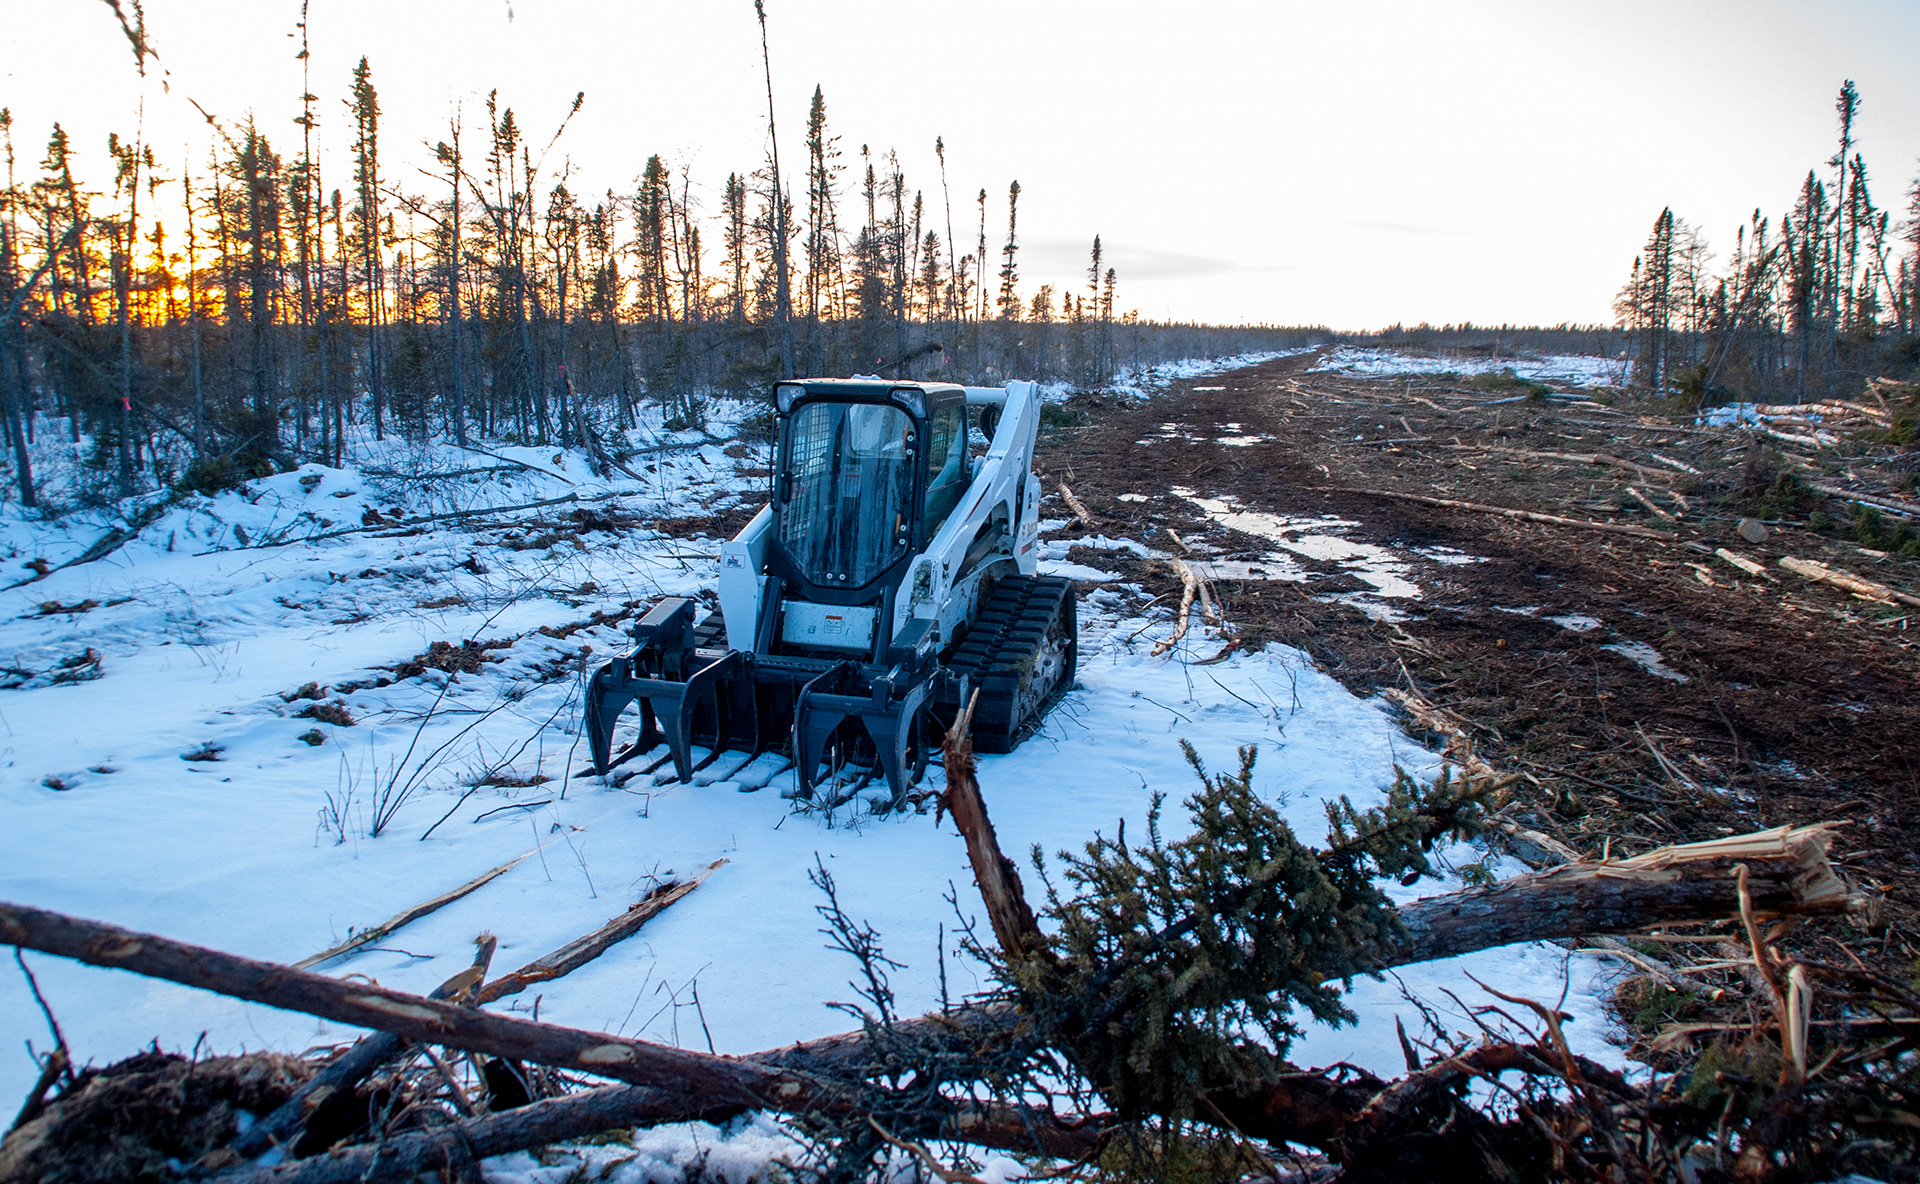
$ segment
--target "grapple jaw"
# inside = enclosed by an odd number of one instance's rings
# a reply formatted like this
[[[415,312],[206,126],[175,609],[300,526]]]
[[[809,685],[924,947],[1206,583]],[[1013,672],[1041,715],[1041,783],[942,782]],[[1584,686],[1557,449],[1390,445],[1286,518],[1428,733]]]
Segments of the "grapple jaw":
[[[925,621],[908,627],[886,652],[883,665],[699,648],[695,643],[694,601],[671,597],[652,608],[634,628],[636,645],[632,653],[604,664],[591,677],[586,692],[586,723],[594,773],[601,775],[664,744],[668,752],[646,768],[649,772],[670,762],[682,783],[727,751],[747,752],[749,760],[770,749],[789,748],[795,765],[798,794],[805,799],[815,795],[820,770],[837,738],[859,741],[855,720],[872,744],[874,767],[867,775],[884,774],[895,807],[904,804],[908,790],[921,776],[928,740],[927,708],[946,678],[935,659]],[[612,750],[615,726],[629,704],[638,704],[641,724],[638,739],[617,754]],[[709,754],[695,763],[694,747],[706,747]]]

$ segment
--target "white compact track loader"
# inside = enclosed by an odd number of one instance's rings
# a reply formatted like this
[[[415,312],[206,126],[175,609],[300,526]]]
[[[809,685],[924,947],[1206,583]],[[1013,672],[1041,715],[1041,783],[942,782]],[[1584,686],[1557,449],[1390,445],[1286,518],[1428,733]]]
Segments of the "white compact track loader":
[[[935,737],[977,693],[972,725],[976,751],[1008,752],[1074,678],[1077,658],[1077,613],[1069,581],[1035,574],[1040,486],[1031,469],[1041,410],[1037,386],[1023,381],[995,388],[857,378],[797,380],[774,386],[775,450],[770,504],[721,549],[716,611],[700,619],[696,600],[670,597],[649,608],[634,628],[635,650],[600,667],[589,681],[586,716],[595,773],[667,748],[647,769],[671,764],[682,782],[727,752],[790,751],[800,797],[813,797],[824,774],[865,782],[883,774],[897,807],[921,774]],[[640,735],[616,754],[615,723],[631,703],[639,704]],[[976,422],[989,441],[985,455],[974,456],[968,440]]]

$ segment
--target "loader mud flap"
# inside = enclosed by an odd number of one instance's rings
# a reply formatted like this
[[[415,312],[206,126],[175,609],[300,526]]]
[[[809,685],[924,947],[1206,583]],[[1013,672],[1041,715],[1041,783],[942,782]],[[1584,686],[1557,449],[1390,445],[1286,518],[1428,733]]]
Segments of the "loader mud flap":
[[[738,749],[757,754],[761,749],[754,690],[746,655],[736,650],[694,671],[683,681],[634,676],[631,660],[617,659],[598,670],[587,688],[587,712],[590,748],[595,772],[601,774],[665,742],[676,773],[683,783],[725,751]],[[641,733],[634,743],[616,757],[610,750],[614,726],[629,702],[640,704]],[[709,754],[696,764],[691,753],[696,743],[709,747]]]

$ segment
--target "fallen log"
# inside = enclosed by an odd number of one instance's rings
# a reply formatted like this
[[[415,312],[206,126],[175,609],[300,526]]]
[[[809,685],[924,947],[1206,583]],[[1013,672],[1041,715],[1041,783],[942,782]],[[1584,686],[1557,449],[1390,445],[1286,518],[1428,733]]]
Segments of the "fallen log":
[[[1755,413],[1766,416],[1802,418],[1814,414],[1838,418],[1862,416],[1882,421],[1888,420],[1888,413],[1883,410],[1872,408],[1860,403],[1840,400],[1796,404],[1759,404],[1754,407]]]
[[[464,1120],[436,1130],[392,1135],[377,1144],[338,1148],[326,1155],[262,1168],[242,1168],[211,1178],[218,1184],[373,1184],[377,1181],[414,1180],[420,1173],[441,1170],[463,1150],[475,1160],[588,1137],[610,1130],[688,1121],[723,1122],[744,1110],[737,1106],[716,1106],[690,1114],[681,1098],[668,1090],[634,1086],[607,1086],[544,1100],[498,1114]],[[1044,1112],[1021,1109],[956,1107],[948,1117],[950,1138],[977,1146],[1038,1153],[1060,1159],[1081,1160],[1095,1152],[1112,1119],[1102,1115],[1065,1123]]]
[[[1761,564],[1722,547],[1716,549],[1715,555],[1725,561],[1750,575],[1758,576],[1777,583]]]
[[[1630,933],[1646,927],[1712,920],[1740,915],[1737,868],[1748,868],[1748,887],[1756,914],[1769,916],[1850,913],[1874,920],[1874,901],[1850,892],[1828,860],[1834,822],[1800,827],[1785,827],[1698,843],[1661,848],[1630,859],[1570,863],[1480,888],[1412,902],[1397,911],[1408,938],[1389,952],[1378,969],[1439,959],[1493,947],[1548,938]]]
[[[1595,466],[1613,466],[1640,473],[1645,476],[1672,480],[1672,474],[1664,470],[1632,462],[1606,453],[1567,453],[1552,451],[1540,451],[1482,444],[1449,444],[1443,446],[1451,450],[1480,452],[1514,456],[1530,459],[1561,460]]]
[[[201,1166],[209,1170],[263,1154],[275,1145],[289,1143],[317,1106],[333,1093],[353,1088],[407,1048],[406,1040],[382,1030],[364,1037],[301,1085],[287,1101],[229,1142],[226,1155],[210,1156]],[[464,996],[484,974],[498,943],[492,935],[482,935],[476,942],[476,954],[472,965],[434,990],[428,997],[435,1000],[458,999],[464,1003]]]
[[[1092,516],[1086,507],[1063,481],[1058,485],[1063,500],[1083,526],[1090,530],[1095,529],[1096,524]]]
[[[1671,522],[1676,520],[1675,516],[1652,501],[1646,494],[1636,487],[1628,486],[1628,493],[1647,509],[1663,520]]]
[[[1886,585],[1813,561],[1786,556],[1778,561],[1780,566],[1810,580],[1827,583],[1839,587],[1865,599],[1883,602],[1895,602],[1920,607],[1920,597],[1903,592]]]
[[[584,501],[600,501],[623,495],[611,494],[582,498],[577,492],[563,496],[515,505],[482,508],[423,515],[407,519],[386,519],[349,528],[306,535],[298,538],[278,537],[263,542],[228,548],[215,548],[194,554],[197,557],[249,549],[261,549],[305,543],[379,530],[405,529],[437,522],[500,514]]]
[[[0,903],[0,941],[428,1042],[622,1080],[639,1089],[600,1091],[535,1104],[517,1125],[473,1131],[475,1154],[492,1154],[623,1125],[683,1120],[749,1110],[842,1112],[853,1103],[843,1081],[866,1065],[865,1034],[850,1034],[743,1058],[715,1056],[504,1016],[244,958],[37,909]],[[1635,931],[1650,925],[1710,920],[1739,914],[1737,869],[1744,865],[1754,912],[1776,916],[1861,910],[1827,860],[1831,825],[1778,829],[1656,851],[1631,859],[1577,862],[1491,886],[1414,902],[1398,910],[1407,938],[1383,952],[1376,970],[1517,942]],[[1285,1076],[1266,1088],[1208,1095],[1245,1135],[1325,1144],[1375,1095],[1311,1073]],[[968,845],[977,873],[996,889],[990,914],[997,938],[1025,950],[1039,934],[1009,861],[994,842]],[[893,1029],[901,1037],[941,1032],[969,1045],[1004,1039],[1022,1019],[1014,1007],[996,1004],[904,1022]],[[1008,1132],[982,1120],[954,1137],[984,1145]],[[1055,1128],[1062,1141],[1086,1149],[1078,1128]],[[495,1139],[504,1128],[519,1132],[512,1147]],[[259,1179],[345,1179],[337,1176],[279,1175]]]
[[[666,1089],[698,1108],[729,1105],[786,1111],[821,1104],[831,1097],[819,1081],[803,1075],[621,1037],[523,1020],[360,982],[347,981],[34,908],[0,903],[0,943],[33,949],[98,966],[119,969],[414,1040]]]
[[[1151,652],[1154,657],[1174,649],[1187,635],[1191,620],[1191,612],[1200,587],[1199,578],[1190,566],[1183,560],[1176,558],[1171,561],[1182,582],[1182,597],[1174,631],[1170,636],[1154,646]]]
[[[1670,542],[1672,536],[1652,528],[1569,518],[1537,512],[1402,492],[1350,487],[1319,487],[1326,492],[1339,492],[1406,501],[1551,525],[1565,526]]]
[[[1920,504],[1878,495],[1852,492],[1836,487],[1821,484],[1809,483],[1808,488],[1820,493],[1912,517],[1920,517]]]
[[[744,1058],[721,1057],[473,1010],[365,983],[349,982],[31,907],[0,903],[0,942],[421,1040],[648,1085],[678,1077],[686,1087],[783,1111],[816,1098],[818,1082],[748,1071],[746,1067],[798,1064],[792,1049]],[[1873,899],[1850,893],[1827,858],[1835,823],[1772,830],[1656,850],[1625,860],[1582,860],[1483,887],[1414,901],[1397,909],[1407,937],[1382,951],[1373,968],[1381,970],[1523,942],[1611,933],[1736,916],[1740,909],[1734,869],[1745,865],[1753,910],[1761,917],[1872,912]],[[968,842],[970,857],[995,894],[988,911],[998,937],[1026,950],[1038,932],[1011,861],[992,844]],[[912,1023],[952,1022],[942,1017]]]

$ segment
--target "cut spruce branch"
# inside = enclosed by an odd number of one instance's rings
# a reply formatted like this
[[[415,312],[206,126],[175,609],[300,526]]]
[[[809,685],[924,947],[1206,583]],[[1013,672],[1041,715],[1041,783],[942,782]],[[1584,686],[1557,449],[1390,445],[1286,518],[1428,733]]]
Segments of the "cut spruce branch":
[[[558,978],[596,959],[614,945],[633,935],[649,920],[693,891],[715,870],[728,861],[722,859],[707,865],[686,880],[664,882],[622,914],[591,933],[581,936],[554,951],[486,984],[479,992],[477,1002],[482,1004],[518,993],[535,984]]]
[[[1810,580],[1827,583],[1845,590],[1861,598],[1886,603],[1896,602],[1912,606],[1920,606],[1920,597],[1900,591],[1889,586],[1814,561],[1785,556],[1778,561],[1780,566]]]
[[[536,852],[529,852],[492,869],[456,888],[405,910],[384,922],[356,933],[346,941],[290,964],[296,969],[303,970],[341,956],[384,938],[400,928],[468,895],[510,870]]]
[[[1416,494],[1374,489],[1346,487],[1320,487],[1322,491],[1346,493],[1412,502],[1468,512],[1488,514],[1519,520],[1671,542],[1673,536],[1655,529],[1638,526],[1569,518],[1532,511]]]
[[[941,802],[965,840],[969,859],[998,945],[1010,961],[1050,957],[1050,951],[1027,899],[1015,864],[1001,850],[978,786],[971,742],[970,723],[980,694],[976,690],[966,710],[947,732],[943,749],[947,788]],[[1191,579],[1189,575],[1189,604],[1191,599]]]

